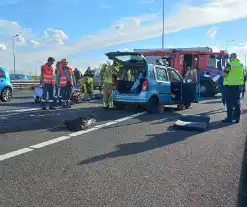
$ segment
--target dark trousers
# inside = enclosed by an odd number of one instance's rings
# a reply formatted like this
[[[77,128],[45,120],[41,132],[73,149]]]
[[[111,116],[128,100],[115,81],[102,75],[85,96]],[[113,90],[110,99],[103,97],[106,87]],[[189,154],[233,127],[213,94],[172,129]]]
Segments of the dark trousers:
[[[240,86],[224,86],[224,91],[226,100],[227,110],[227,118],[231,120],[232,120],[233,116],[233,111],[234,113],[234,118],[239,119],[240,119],[240,112],[241,114],[240,107],[240,95],[241,89],[240,91]]]
[[[224,106],[226,103],[226,101],[224,88],[223,85],[221,89],[222,97],[222,102]]]
[[[53,93],[54,95],[54,88],[52,84],[44,84],[42,98],[43,103],[45,100],[46,102],[47,96],[47,92],[48,94],[48,98],[49,102],[53,102],[54,98]]]
[[[71,95],[72,89],[73,88],[69,85],[64,86],[66,87],[61,87],[60,90],[60,94],[62,98],[62,101],[65,102],[69,100]]]

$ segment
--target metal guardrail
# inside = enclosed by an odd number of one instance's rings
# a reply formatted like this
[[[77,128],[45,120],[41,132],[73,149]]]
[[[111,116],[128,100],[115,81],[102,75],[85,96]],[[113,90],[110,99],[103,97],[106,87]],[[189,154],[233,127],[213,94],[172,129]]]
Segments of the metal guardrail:
[[[38,80],[12,80],[11,82],[14,88],[21,89],[25,89],[29,88],[27,89],[32,89],[33,86],[41,84],[40,83],[40,81]]]
[[[33,89],[33,87],[40,84],[40,80],[12,80],[11,82],[14,88],[21,89]],[[99,87],[101,85],[100,82],[100,78],[95,78],[93,81],[94,88],[95,87]]]

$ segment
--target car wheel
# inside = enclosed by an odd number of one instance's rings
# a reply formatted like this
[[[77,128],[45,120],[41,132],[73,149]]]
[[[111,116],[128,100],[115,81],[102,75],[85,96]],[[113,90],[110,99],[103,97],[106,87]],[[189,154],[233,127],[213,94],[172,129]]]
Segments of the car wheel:
[[[202,83],[201,81],[200,88],[200,92],[201,96],[205,97],[209,97],[214,96],[213,89],[212,85],[208,82],[207,81],[203,81]]]
[[[12,98],[12,92],[11,88],[7,87],[3,89],[1,93],[1,97],[0,98],[2,102],[9,102]]]
[[[149,114],[153,114],[157,113],[158,107],[158,102],[159,102],[157,97],[151,97],[151,98],[148,103],[146,109],[146,110]]]

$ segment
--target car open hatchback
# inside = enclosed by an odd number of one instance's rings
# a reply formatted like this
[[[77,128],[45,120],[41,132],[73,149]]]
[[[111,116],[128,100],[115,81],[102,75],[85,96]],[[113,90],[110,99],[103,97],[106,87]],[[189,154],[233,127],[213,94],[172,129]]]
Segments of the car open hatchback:
[[[121,65],[119,75],[114,83],[113,90],[113,100],[115,108],[122,108],[128,104],[142,106],[146,109],[148,113],[156,113],[159,105],[167,105],[182,104],[188,108],[192,102],[198,103],[200,98],[200,85],[198,71],[194,69],[187,72],[184,78],[173,68],[163,65],[159,65],[147,64],[146,60],[141,54],[133,52],[111,52],[106,54],[107,57],[115,62],[117,62]]]

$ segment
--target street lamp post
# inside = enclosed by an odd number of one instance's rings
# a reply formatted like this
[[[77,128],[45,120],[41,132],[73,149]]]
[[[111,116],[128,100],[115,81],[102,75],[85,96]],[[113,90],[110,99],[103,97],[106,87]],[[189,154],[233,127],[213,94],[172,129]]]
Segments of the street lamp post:
[[[245,71],[246,69],[246,62],[247,52],[245,55]]]
[[[162,9],[163,7],[162,18],[163,23],[162,32],[162,49],[164,49],[164,18],[165,20],[164,15],[164,0],[162,0]]]
[[[16,35],[14,36],[13,37],[13,56],[14,70],[14,75],[16,71],[15,70],[15,38],[19,36],[20,35]]]

